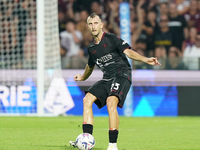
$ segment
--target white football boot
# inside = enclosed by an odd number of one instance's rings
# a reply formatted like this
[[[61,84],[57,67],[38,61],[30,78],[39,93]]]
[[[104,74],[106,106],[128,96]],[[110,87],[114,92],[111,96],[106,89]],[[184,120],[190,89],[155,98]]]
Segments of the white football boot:
[[[117,143],[109,143],[109,145],[107,149],[108,150],[118,150],[117,145]]]
[[[76,143],[75,141],[69,141],[70,146],[73,146],[75,148],[76,146],[77,148]]]

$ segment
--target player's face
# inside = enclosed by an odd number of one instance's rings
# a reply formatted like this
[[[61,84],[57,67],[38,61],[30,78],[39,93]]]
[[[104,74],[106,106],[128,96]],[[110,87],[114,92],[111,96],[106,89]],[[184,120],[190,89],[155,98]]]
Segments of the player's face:
[[[102,30],[103,25],[100,18],[97,16],[93,17],[95,18],[88,18],[87,23],[87,27],[92,34],[94,36],[98,36],[99,34]]]

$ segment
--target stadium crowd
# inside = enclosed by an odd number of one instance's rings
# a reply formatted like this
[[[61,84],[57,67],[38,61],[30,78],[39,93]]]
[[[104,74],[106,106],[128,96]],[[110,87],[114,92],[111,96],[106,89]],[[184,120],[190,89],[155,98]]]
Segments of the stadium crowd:
[[[131,41],[132,49],[145,56],[154,56],[158,58],[162,65],[159,67],[152,67],[141,62],[132,61],[132,67],[135,69],[156,69],[179,70],[200,70],[200,5],[200,1],[196,0],[129,0],[130,8],[131,32]],[[69,68],[84,68],[87,61],[87,46],[93,39],[86,27],[86,20],[89,14],[93,13],[93,12],[99,15],[103,21],[104,25],[104,32],[114,33],[120,37],[119,14],[119,5],[124,0],[58,0],[60,41],[61,48],[62,66],[64,69]]]
[[[37,64],[36,62],[37,50],[36,26],[36,0],[1,0],[0,3],[0,58],[0,69],[35,69]]]
[[[130,7],[131,35],[131,43],[132,49],[143,55],[150,57],[151,56],[157,57],[159,61],[162,65],[159,67],[153,67],[136,61],[132,61],[132,65],[133,69],[156,69],[179,70],[200,70],[200,0],[129,0]],[[93,13],[93,12],[99,15],[103,21],[104,25],[103,31],[113,33],[120,36],[119,15],[119,5],[124,0],[58,0],[58,13],[60,45],[61,64],[63,69],[80,69],[84,68],[88,58],[87,47],[93,38],[89,31],[86,28],[86,20],[89,14]],[[36,69],[36,57],[37,53],[36,40],[36,0],[9,0],[9,1],[0,1],[0,27],[1,31],[0,38],[0,68],[27,69]]]

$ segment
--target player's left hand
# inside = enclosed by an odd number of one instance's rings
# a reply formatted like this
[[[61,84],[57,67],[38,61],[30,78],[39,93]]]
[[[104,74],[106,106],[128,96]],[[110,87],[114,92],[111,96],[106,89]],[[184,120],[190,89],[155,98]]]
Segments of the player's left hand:
[[[156,65],[157,66],[162,65],[158,62],[157,58],[151,57],[149,58],[148,59],[147,63],[151,65]]]

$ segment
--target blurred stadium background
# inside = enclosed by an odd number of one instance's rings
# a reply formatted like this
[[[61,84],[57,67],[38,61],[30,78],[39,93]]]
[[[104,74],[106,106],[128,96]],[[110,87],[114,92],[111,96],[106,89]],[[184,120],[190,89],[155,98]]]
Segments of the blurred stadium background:
[[[116,34],[129,42],[134,50],[141,54],[149,57],[154,56],[162,63],[161,67],[152,67],[140,62],[132,61],[133,75],[133,84],[126,101],[125,107],[118,110],[121,116],[145,117],[162,116],[186,116],[184,115],[196,116],[200,116],[200,5],[200,1],[194,0],[130,0],[128,1],[116,0],[14,0],[1,0],[0,5],[0,27],[1,31],[0,38],[0,115],[52,116],[65,115],[82,115],[82,100],[86,89],[102,77],[101,71],[96,67],[90,78],[84,82],[74,82],[73,78],[76,73],[83,73],[87,60],[87,45],[92,41],[92,37],[88,32],[85,26],[88,15],[94,12],[102,18],[105,32],[111,32]],[[106,107],[100,110],[94,105],[94,116],[107,116],[107,111]],[[124,4],[126,8],[120,11]],[[123,16],[126,11],[129,15]]]

